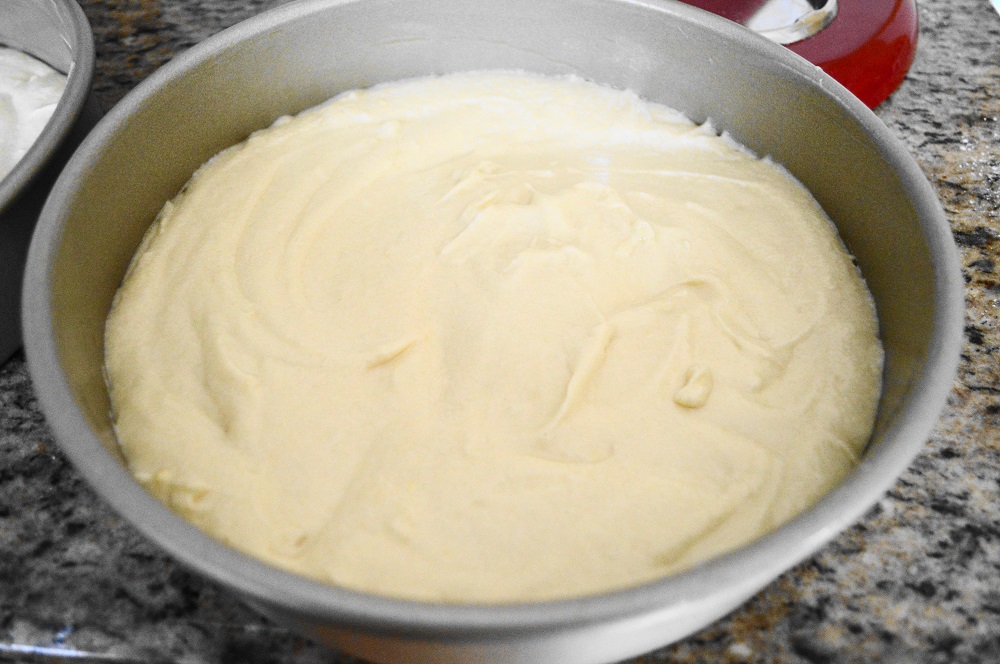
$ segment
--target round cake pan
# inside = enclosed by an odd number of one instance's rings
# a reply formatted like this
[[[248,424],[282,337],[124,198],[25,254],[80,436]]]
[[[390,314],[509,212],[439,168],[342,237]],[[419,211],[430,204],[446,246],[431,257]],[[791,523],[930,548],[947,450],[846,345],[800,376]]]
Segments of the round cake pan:
[[[75,0],[3,0],[0,4],[0,45],[18,49],[44,62],[67,76],[66,88],[48,124],[27,153],[6,177],[0,178],[0,364],[21,345],[21,303],[22,277],[29,240],[40,210],[50,187],[72,151],[99,116],[95,103],[88,101],[95,61],[92,33],[86,17]]]
[[[936,196],[913,159],[869,109],[821,71],[757,34],[702,11],[667,0],[506,0],[478,4],[457,0],[310,0],[280,7],[228,30],[193,48],[151,76],[105,117],[69,162],[47,202],[32,243],[23,294],[29,367],[45,414],[65,452],[104,499],[145,534],[191,568],[231,589],[265,614],[342,650],[380,662],[610,662],[642,653],[685,636],[727,613],[859,518],[886,490],[920,450],[946,401],[956,371],[965,305],[956,249]],[[746,146],[781,163],[808,187],[833,219],[874,294],[886,353],[883,394],[871,443],[861,463],[842,485],[801,516],[748,546],[661,581],[621,591],[570,600],[501,606],[443,605],[396,600],[323,585],[270,567],[208,537],[149,496],[125,469],[113,432],[102,370],[104,320],[133,252],[161,207],[205,160],[283,115],[300,111],[342,91],[409,77],[476,69],[511,69],[580,76],[678,108],[698,122],[708,120]]]

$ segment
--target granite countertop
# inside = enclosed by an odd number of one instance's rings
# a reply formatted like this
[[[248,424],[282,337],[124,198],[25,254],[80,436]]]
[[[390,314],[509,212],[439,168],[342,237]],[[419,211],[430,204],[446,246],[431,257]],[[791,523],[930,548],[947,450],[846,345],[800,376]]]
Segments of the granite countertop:
[[[911,151],[938,192],[959,245],[967,289],[966,339],[959,376],[944,414],[922,454],[882,500],[859,522],[814,556],[781,577],[736,612],[688,638],[635,662],[1000,662],[1000,326],[1000,19],[986,0],[919,0],[921,31],[917,59],[904,85],[876,112]],[[351,662],[261,618],[217,586],[185,571],[120,519],[90,491],[56,447],[37,406],[21,354],[0,366],[0,661],[174,662],[183,664]],[[208,36],[282,0],[82,0],[98,41],[95,93],[105,110],[171,57]]]

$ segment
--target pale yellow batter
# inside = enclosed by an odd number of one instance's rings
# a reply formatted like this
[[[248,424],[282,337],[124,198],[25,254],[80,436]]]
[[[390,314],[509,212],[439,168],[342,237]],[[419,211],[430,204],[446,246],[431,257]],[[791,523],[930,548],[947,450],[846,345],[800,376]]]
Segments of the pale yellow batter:
[[[209,534],[276,565],[337,585],[392,596],[451,602],[512,602],[589,594],[655,579],[752,540],[808,507],[850,471],[867,441],[879,392],[881,352],[872,302],[833,228],[807,192],[778,168],[670,110],[590,83],[502,73],[480,73],[406,82],[350,94],[257,133],[208,162],[162,213],[135,259],[107,324],[107,366],[119,437],[132,471],[152,492]]]

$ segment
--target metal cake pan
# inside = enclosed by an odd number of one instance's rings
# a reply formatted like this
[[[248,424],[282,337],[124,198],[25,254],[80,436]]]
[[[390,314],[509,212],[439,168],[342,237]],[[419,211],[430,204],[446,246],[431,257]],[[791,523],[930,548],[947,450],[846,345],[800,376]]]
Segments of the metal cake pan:
[[[151,76],[105,117],[71,159],[46,204],[32,242],[24,285],[24,317],[30,370],[43,409],[61,447],[102,497],[136,527],[186,565],[232,590],[264,614],[345,651],[379,662],[612,662],[674,641],[721,617],[850,525],[876,502],[921,449],[943,407],[956,371],[963,321],[963,287],[954,243],[935,193],[910,155],[869,110],[821,70],[745,28],[671,0],[507,0],[479,3],[456,0],[305,0],[250,19],[196,46]],[[299,111],[348,89],[419,75],[496,68],[577,75],[681,109],[697,122],[708,119],[738,141],[784,165],[810,189],[837,225],[875,296],[886,353],[885,379],[875,431],[863,461],[844,483],[807,512],[749,546],[658,582],[593,597],[508,606],[442,605],[389,599],[318,584],[249,558],[199,532],[146,493],[126,471],[113,434],[102,370],[104,320],[134,250],[159,210],[205,160],[282,115]]]
[[[83,12],[75,0],[4,0],[0,5],[0,45],[18,49],[44,62],[67,76],[66,88],[48,124],[28,152],[8,174],[0,179],[0,364],[21,346],[20,298],[26,253],[33,228],[49,189],[72,151],[99,116],[95,103],[88,100],[94,70],[95,58],[91,28]]]

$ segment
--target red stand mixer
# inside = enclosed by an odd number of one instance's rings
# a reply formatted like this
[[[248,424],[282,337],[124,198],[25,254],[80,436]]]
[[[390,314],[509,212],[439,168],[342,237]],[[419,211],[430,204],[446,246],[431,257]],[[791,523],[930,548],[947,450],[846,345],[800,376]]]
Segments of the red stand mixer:
[[[712,12],[751,28],[781,44],[820,67],[872,108],[884,101],[902,82],[914,59],[918,33],[918,23],[915,0],[682,0],[687,3]]]

